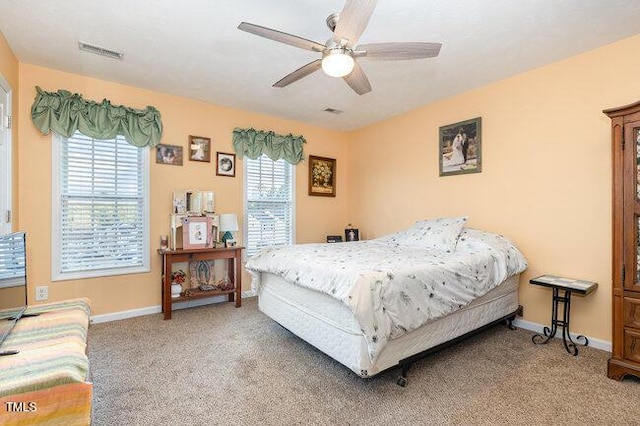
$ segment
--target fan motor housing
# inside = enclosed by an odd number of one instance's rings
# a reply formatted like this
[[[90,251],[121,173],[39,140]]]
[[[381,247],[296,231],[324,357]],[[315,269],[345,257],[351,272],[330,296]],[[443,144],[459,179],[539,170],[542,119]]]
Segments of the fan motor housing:
[[[339,19],[339,12],[338,14],[337,12],[330,15],[326,18],[326,24],[332,33],[333,32],[335,31],[335,28]]]

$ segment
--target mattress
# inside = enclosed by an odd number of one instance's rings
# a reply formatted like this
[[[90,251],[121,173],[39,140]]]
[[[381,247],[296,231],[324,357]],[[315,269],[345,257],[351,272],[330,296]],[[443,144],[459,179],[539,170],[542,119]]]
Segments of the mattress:
[[[261,284],[258,289],[259,309],[287,329],[362,377],[371,377],[388,368],[398,365],[399,361],[453,339],[515,312],[518,307],[518,296],[519,274],[512,276],[470,304],[446,316],[432,320],[419,328],[388,342],[376,359],[372,362],[368,353],[366,340],[356,319],[347,306],[326,294],[290,283],[278,276],[265,272],[261,272]]]

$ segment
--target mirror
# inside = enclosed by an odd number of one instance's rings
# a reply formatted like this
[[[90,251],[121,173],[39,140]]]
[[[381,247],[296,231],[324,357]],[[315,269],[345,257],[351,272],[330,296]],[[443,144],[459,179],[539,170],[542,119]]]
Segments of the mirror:
[[[201,193],[203,206],[202,206],[204,214],[205,213],[213,213],[214,211],[214,199],[215,201],[214,192],[212,191],[206,191]]]
[[[215,196],[213,191],[186,190],[184,191],[174,191],[173,200],[173,213],[195,215],[200,215],[204,213],[213,213],[215,205]]]
[[[202,213],[202,204],[201,199],[202,201],[201,193],[198,191],[194,191],[192,192],[190,191],[186,193],[186,209],[188,214],[196,214],[198,215]]]

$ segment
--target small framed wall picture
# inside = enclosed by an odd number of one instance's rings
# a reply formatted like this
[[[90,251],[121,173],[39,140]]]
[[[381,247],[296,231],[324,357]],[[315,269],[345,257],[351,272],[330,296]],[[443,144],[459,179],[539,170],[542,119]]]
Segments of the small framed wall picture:
[[[210,246],[212,237],[211,232],[211,217],[182,217],[183,229],[183,249],[191,249],[206,248]]]
[[[446,176],[462,174],[479,173],[482,171],[481,138],[481,117],[477,117],[472,119],[440,127],[439,130],[439,176]]]
[[[336,160],[334,159],[310,155],[309,158],[309,182],[308,194],[315,196],[323,196],[336,197]]]
[[[182,146],[166,145],[161,144],[156,146],[156,163],[161,164],[176,165],[183,166],[183,150]]]
[[[216,175],[220,176],[224,176],[235,177],[235,161],[236,159],[235,154],[227,153],[217,152],[217,156],[216,161],[217,165],[216,170]]]
[[[189,144],[190,154],[189,159],[192,161],[211,162],[211,140],[212,139],[198,136],[189,136]]]

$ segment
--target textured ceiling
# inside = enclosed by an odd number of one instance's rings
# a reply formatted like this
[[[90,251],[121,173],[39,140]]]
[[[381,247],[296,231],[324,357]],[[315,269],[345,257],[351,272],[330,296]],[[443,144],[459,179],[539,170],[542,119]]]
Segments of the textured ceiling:
[[[640,0],[380,0],[359,43],[398,41],[442,42],[443,46],[438,58],[398,62],[359,60],[374,90],[362,96],[355,94],[344,81],[317,72],[285,88],[272,88],[272,84],[290,72],[319,57],[316,53],[299,49],[237,30],[239,22],[246,21],[324,43],[331,35],[325,24],[326,17],[344,6],[344,0],[136,0],[64,0],[0,0],[0,29],[20,61],[214,103],[292,119],[338,130],[352,130],[452,95],[640,33]],[[78,40],[124,52],[124,61],[114,60],[79,51]],[[328,107],[344,110],[342,115],[333,115],[322,111]]]

